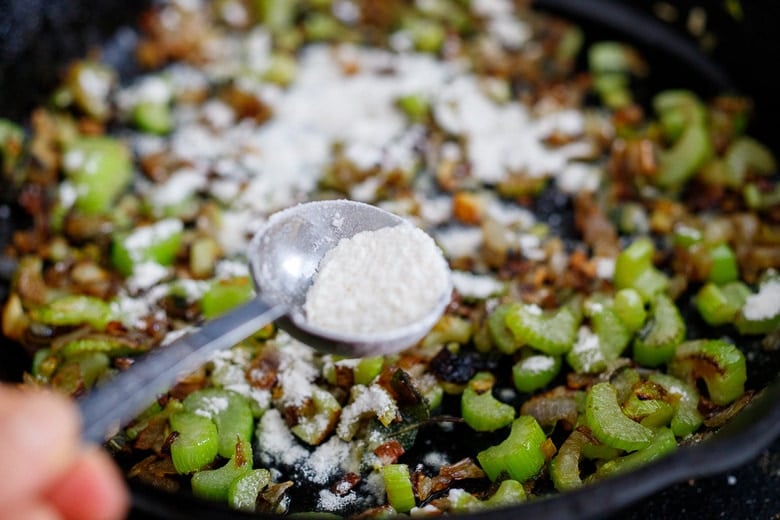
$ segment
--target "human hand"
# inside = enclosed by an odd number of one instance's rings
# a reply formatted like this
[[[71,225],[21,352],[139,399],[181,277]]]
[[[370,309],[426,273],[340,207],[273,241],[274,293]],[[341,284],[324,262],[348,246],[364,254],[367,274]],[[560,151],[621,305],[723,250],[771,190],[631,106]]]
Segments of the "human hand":
[[[81,443],[79,417],[75,405],[64,397],[39,390],[23,390],[0,384],[0,520],[110,520],[124,518],[129,504],[129,496],[119,471],[108,455],[96,447],[86,447]]]

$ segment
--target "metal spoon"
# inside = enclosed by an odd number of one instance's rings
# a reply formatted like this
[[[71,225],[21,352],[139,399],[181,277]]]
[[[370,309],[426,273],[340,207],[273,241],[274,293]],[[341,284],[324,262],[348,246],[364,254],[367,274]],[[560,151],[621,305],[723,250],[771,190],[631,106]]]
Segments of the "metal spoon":
[[[83,438],[93,442],[103,442],[108,434],[136,417],[180,378],[194,371],[205,362],[213,352],[234,345],[274,320],[291,335],[317,349],[352,357],[376,355],[396,352],[412,345],[424,336],[441,316],[450,299],[451,285],[442,292],[435,308],[415,323],[393,331],[373,335],[352,335],[320,329],[308,324],[302,309],[314,274],[324,255],[342,240],[363,231],[371,231],[386,227],[410,224],[400,217],[370,205],[345,200],[304,203],[274,214],[252,240],[248,252],[250,268],[257,291],[256,298],[218,318],[206,323],[197,331],[140,359],[131,367],[97,388],[79,400],[84,426]]]

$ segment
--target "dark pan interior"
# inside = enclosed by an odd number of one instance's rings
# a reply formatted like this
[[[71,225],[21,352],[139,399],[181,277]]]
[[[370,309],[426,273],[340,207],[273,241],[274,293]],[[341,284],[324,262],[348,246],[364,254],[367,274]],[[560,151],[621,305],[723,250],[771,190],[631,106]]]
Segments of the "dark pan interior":
[[[541,9],[571,17],[584,25],[589,39],[620,38],[635,43],[649,59],[655,72],[649,87],[691,87],[706,95],[729,89],[750,94],[756,102],[756,113],[771,117],[758,117],[751,131],[779,152],[780,132],[776,132],[772,115],[780,113],[780,102],[767,72],[775,66],[780,40],[775,25],[780,16],[780,2],[741,2],[743,16],[738,19],[715,7],[708,12],[709,25],[718,38],[709,58],[699,53],[692,38],[684,34],[686,15],[697,3],[690,1],[675,2],[680,14],[678,21],[663,25],[647,15],[656,3],[651,1],[536,0],[535,4]],[[32,107],[42,102],[58,80],[63,64],[98,44],[102,45],[104,58],[119,68],[123,76],[134,73],[129,51],[133,41],[132,32],[120,28],[135,21],[148,2],[113,0],[0,0],[0,116],[22,120]],[[680,450],[669,458],[636,471],[630,477],[610,480],[549,500],[543,500],[506,510],[467,515],[471,518],[514,518],[524,515],[529,518],[601,518],[677,482],[725,471],[755,458],[780,435],[780,383],[777,379],[778,355],[771,359],[758,358],[752,362],[751,382],[759,388],[766,386],[763,396],[712,439],[703,444]],[[133,482],[134,518],[258,518],[199,501],[185,492],[174,496]],[[15,345],[0,345],[0,380],[18,380],[29,360]],[[0,189],[0,246],[7,241],[12,227],[22,224],[21,217],[13,210],[11,190]],[[0,301],[4,299],[2,278],[10,268],[0,263]]]

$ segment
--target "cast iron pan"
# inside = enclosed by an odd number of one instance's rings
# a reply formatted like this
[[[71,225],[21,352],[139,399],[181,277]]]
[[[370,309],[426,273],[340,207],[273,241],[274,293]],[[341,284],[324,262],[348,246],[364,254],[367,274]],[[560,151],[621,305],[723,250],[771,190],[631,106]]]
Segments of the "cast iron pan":
[[[777,114],[779,104],[771,82],[765,81],[763,64],[773,63],[780,40],[772,27],[780,8],[774,2],[742,2],[743,19],[715,16],[710,19],[723,40],[711,55],[706,57],[678,27],[660,22],[640,9],[653,2],[619,2],[611,0],[535,0],[536,7],[575,20],[584,27],[588,39],[618,38],[635,44],[651,62],[656,86],[693,88],[705,96],[732,89],[753,96],[759,114]],[[553,498],[537,500],[508,509],[471,514],[463,518],[603,518],[679,482],[724,473],[752,461],[780,438],[780,361],[755,345],[746,347],[750,350],[748,383],[759,395],[719,432],[702,443],[678,449],[674,454],[626,475],[603,481]],[[0,0],[0,116],[23,120],[25,114],[55,86],[62,64],[100,43],[104,59],[119,69],[126,78],[135,72],[128,52],[134,43],[132,30],[119,28],[134,19],[149,2],[82,0]],[[205,519],[222,518],[258,518],[201,501],[184,492],[172,495],[132,481],[133,518]],[[0,380],[18,380],[29,361],[17,345],[0,343]],[[0,247],[7,242],[13,228],[25,225],[20,214],[14,210],[12,190],[0,184]],[[763,117],[753,124],[752,132],[778,151],[778,134],[771,131],[771,117]],[[12,266],[0,259],[0,302],[4,299]],[[695,2],[677,2],[683,12]],[[688,504],[688,513],[695,514],[696,504]],[[769,500],[778,501],[768,485]],[[743,516],[740,509],[732,510],[732,515]],[[646,518],[654,517],[653,510],[646,510]]]

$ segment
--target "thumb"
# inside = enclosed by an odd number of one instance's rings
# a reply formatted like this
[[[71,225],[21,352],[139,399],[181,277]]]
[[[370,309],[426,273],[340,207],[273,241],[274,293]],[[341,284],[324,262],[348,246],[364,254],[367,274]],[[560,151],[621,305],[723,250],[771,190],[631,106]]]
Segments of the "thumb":
[[[79,428],[79,417],[74,405],[64,397],[41,391],[24,391],[0,385],[0,473],[0,505],[28,500],[32,497],[41,493],[74,461],[80,449]]]

